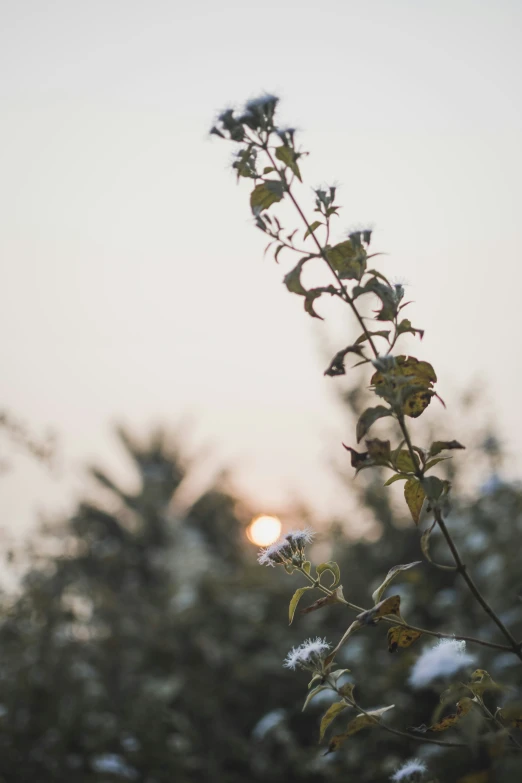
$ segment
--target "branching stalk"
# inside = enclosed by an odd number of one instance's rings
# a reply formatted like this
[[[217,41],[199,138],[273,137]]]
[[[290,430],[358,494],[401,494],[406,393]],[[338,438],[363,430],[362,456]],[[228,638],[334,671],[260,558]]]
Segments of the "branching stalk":
[[[474,637],[457,634],[434,631],[416,626],[398,618],[382,617],[381,620],[390,625],[400,626],[423,635],[431,636],[440,639],[446,639],[463,641],[506,652],[512,652],[512,647],[491,642]],[[319,583],[303,569],[297,569],[303,574],[308,581],[327,596],[334,596],[334,591]],[[338,597],[336,601],[359,614],[368,610],[352,603],[343,598]]]

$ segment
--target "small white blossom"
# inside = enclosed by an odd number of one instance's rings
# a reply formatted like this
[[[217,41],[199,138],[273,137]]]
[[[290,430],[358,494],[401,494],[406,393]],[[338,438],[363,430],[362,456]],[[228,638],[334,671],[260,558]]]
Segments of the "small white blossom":
[[[390,279],[390,281],[391,285],[395,286],[399,286],[403,288],[407,286],[411,285],[410,281],[407,279],[403,277],[394,277]]]
[[[282,554],[288,555],[286,554],[290,553],[283,550],[290,550],[289,543],[284,539],[276,542],[260,551],[258,555],[258,562],[262,565],[274,566],[275,565],[282,562]]]
[[[246,104],[245,107],[246,112],[254,113],[255,111],[269,109],[273,110],[278,102],[278,97],[270,94],[265,94],[257,98],[249,100]]]
[[[283,665],[287,668],[294,670],[298,666],[305,668],[309,668],[319,661],[330,648],[330,646],[325,640],[318,637],[315,639],[308,639],[297,647],[294,647],[288,654]]]
[[[302,547],[306,544],[310,543],[313,539],[316,533],[310,528],[306,528],[301,530],[292,530],[284,537],[288,542],[296,545]]]
[[[291,530],[284,538],[261,550],[258,555],[258,562],[262,565],[266,565],[273,566],[291,558],[294,552],[302,551],[307,543],[311,542],[315,534],[309,527],[302,530]]]
[[[437,678],[443,676],[451,676],[461,669],[474,663],[474,656],[466,652],[466,645],[464,641],[441,639],[435,646],[424,650],[413,666],[409,679],[410,684],[415,688],[423,688]]]
[[[393,783],[398,783],[401,781],[416,781],[420,780],[422,775],[428,770],[425,764],[417,759],[411,759],[398,769],[390,779]]]

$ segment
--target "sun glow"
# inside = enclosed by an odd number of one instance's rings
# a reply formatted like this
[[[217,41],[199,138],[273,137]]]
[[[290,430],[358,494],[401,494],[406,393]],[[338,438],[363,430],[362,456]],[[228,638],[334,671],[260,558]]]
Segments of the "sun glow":
[[[246,532],[249,539],[252,543],[258,546],[268,546],[277,540],[280,535],[282,526],[280,521],[276,516],[260,515],[253,519]]]

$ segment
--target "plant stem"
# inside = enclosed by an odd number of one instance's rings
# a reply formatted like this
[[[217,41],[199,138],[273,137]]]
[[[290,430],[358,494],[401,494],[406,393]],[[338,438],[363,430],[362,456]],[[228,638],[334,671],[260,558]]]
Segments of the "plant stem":
[[[439,508],[435,507],[433,510],[435,519],[445,539],[452,554],[457,570],[467,584],[470,591],[481,606],[501,631],[510,644],[508,649],[516,655],[522,662],[522,645],[518,643],[484,597],[471,576],[446,525]],[[411,441],[407,427],[405,423],[403,415],[399,413],[397,418],[408,448],[409,453],[414,465],[417,464],[416,456]],[[424,474],[422,469],[418,468],[416,472],[418,478],[422,480]]]
[[[325,250],[317,238],[314,232],[310,231],[310,224],[299,204],[293,194],[289,185],[278,168],[274,159],[268,148],[268,144],[266,142],[263,147],[272,165],[279,176],[284,188],[310,234],[317,247],[320,254],[334,276],[341,289],[344,299],[351,308],[361,327],[371,347],[376,358],[379,354],[363,319],[350,296],[339,275],[329,260]]]
[[[439,510],[434,509],[435,518],[441,530],[453,556],[456,566],[456,570],[460,573],[478,602],[501,631],[510,644],[509,648],[501,647],[513,652],[522,662],[522,644],[518,643],[485,599],[469,573],[447,528]],[[377,359],[378,352],[362,317],[337,272],[330,262],[325,250],[313,232],[309,232],[320,254],[339,284],[344,300],[348,303],[361,327]],[[309,231],[310,224],[269,150],[267,140],[261,144],[291,201]],[[397,411],[397,419],[407,445],[408,451],[415,466],[418,462],[402,412]],[[416,471],[417,476],[421,481],[425,472],[419,466]],[[493,644],[474,640],[479,643],[489,647]],[[406,626],[414,630],[419,630],[410,626]],[[351,608],[355,608],[352,604]],[[430,632],[420,631],[424,633]]]
[[[494,722],[502,731],[506,731],[505,727],[488,708],[481,697],[477,695],[478,702],[481,707],[488,718]],[[522,745],[507,731],[507,735],[516,748],[522,751]]]
[[[522,661],[522,646],[516,640],[508,629],[500,619],[484,597],[468,571],[467,567],[464,563],[438,508],[434,508],[434,516],[445,539],[456,563],[457,571],[461,574],[469,589],[477,601],[497,626],[509,642],[511,651]]]
[[[423,635],[431,636],[438,638],[454,639],[476,644],[505,652],[512,652],[512,647],[490,642],[473,637],[434,631],[418,627],[397,618],[393,618],[383,617],[382,620],[390,625],[399,625],[405,628],[419,633]],[[323,585],[317,583],[317,581],[303,569],[297,569],[303,574],[308,581],[324,593],[329,596],[333,595],[333,591]],[[339,603],[358,613],[363,613],[367,610],[343,599],[338,598]]]
[[[340,696],[343,702],[359,711],[362,714],[370,718],[373,723],[388,732],[397,736],[403,737],[416,742],[433,744],[451,747],[468,747],[465,743],[437,740],[423,737],[396,729],[389,726],[384,723],[379,719],[373,716],[356,702],[345,697],[333,682],[328,677],[326,681],[332,690]]]

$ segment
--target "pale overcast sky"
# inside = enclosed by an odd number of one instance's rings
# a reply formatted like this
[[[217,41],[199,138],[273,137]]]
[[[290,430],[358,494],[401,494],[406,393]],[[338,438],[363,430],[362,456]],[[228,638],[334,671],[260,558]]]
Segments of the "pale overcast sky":
[[[39,509],[51,514],[66,509],[74,493],[87,485],[81,466],[96,460],[125,478],[125,467],[111,431],[111,421],[124,421],[141,433],[158,421],[171,426],[190,416],[194,443],[213,443],[216,461],[236,465],[236,483],[263,512],[300,493],[323,513],[340,507],[325,465],[341,441],[352,437],[333,403],[333,379],[323,377],[324,359],[317,347],[330,328],[304,315],[301,300],[288,294],[280,283],[286,269],[262,258],[263,237],[252,227],[246,187],[237,187],[228,167],[230,148],[206,133],[218,110],[268,90],[282,96],[281,116],[302,131],[301,141],[313,154],[302,167],[308,185],[337,180],[343,209],[338,232],[365,221],[375,225],[375,247],[389,252],[381,267],[411,282],[412,321],[428,330],[423,344],[408,349],[435,364],[447,405],[471,379],[482,378],[497,405],[504,436],[520,467],[522,428],[518,414],[522,360],[520,341],[522,234],[522,90],[521,3],[515,2],[368,0],[363,2],[183,2],[151,0],[5,0],[0,5],[0,208],[2,405],[38,432],[54,427],[60,440],[61,472],[55,479],[21,458],[2,479],[1,527],[12,531],[27,530]]]

